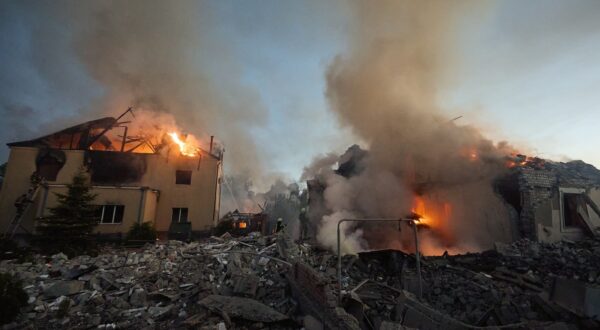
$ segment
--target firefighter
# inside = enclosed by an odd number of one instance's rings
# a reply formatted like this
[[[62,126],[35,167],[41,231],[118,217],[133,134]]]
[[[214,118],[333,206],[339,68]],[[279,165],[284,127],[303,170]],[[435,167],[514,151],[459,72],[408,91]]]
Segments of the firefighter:
[[[277,219],[276,230],[277,233],[283,230],[284,229],[283,220],[281,217]]]
[[[23,213],[27,206],[29,202],[29,200],[27,194],[21,194],[17,199],[14,204],[17,209],[17,216],[19,216]]]
[[[299,215],[300,229],[300,240],[302,241],[308,239],[308,218],[306,212],[306,208],[302,208]]]

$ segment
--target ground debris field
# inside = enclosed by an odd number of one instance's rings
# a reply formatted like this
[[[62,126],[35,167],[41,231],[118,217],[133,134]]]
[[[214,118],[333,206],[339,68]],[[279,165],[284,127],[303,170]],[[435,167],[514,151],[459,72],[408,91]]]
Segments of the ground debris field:
[[[16,274],[22,281],[30,300],[15,322],[5,325],[5,329],[67,328],[80,329],[330,329],[466,329],[470,328],[547,329],[596,329],[600,327],[600,240],[546,244],[522,240],[509,245],[497,243],[495,250],[456,256],[421,257],[422,299],[418,299],[419,289],[414,256],[395,250],[381,250],[343,256],[341,289],[343,296],[340,303],[336,255],[307,244],[294,242],[281,233],[269,237],[253,233],[244,237],[214,237],[196,242],[166,241],[137,248],[105,247],[98,257],[80,256],[70,259],[62,254],[48,256],[36,255],[31,262],[20,263],[15,260],[3,260],[0,265],[3,272]]]

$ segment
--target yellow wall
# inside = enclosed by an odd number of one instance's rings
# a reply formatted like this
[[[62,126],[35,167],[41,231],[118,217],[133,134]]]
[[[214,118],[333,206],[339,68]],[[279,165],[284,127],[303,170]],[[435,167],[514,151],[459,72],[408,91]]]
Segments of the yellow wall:
[[[156,211],[158,200],[160,193],[155,190],[150,190],[146,189],[144,206],[144,210],[142,220],[144,222],[150,222],[153,224],[155,223],[156,215]]]
[[[36,170],[35,159],[38,152],[38,148],[19,148],[18,152],[11,152],[8,161],[2,189],[0,192],[0,230],[5,233],[10,222],[16,213],[15,202],[19,196],[27,192],[30,185],[30,176]],[[25,226],[30,222],[31,227],[33,224],[33,219],[32,210],[26,212],[27,219],[23,222]],[[36,209],[34,204],[31,208]]]
[[[103,187],[94,186],[93,191],[98,194],[95,204],[121,204],[126,206],[123,223],[119,225],[100,224],[97,228],[98,232],[107,233],[126,232],[132,224],[138,220],[141,202],[143,197],[141,220],[153,222],[158,231],[168,231],[171,221],[172,208],[185,207],[189,208],[188,219],[192,224],[192,231],[201,231],[210,230],[216,223],[219,190],[218,178],[221,166],[221,161],[205,154],[199,163],[197,158],[190,158],[172,153],[168,155],[146,155],[147,169],[140,182],[128,183],[127,188]],[[0,192],[0,227],[4,232],[16,211],[14,201],[29,188],[29,177],[35,170],[35,159],[38,153],[38,148],[12,147],[2,190]],[[46,207],[55,206],[56,198],[53,192],[63,192],[66,188],[59,186],[70,183],[74,174],[83,163],[85,151],[77,150],[65,150],[66,162],[54,182],[49,182]],[[36,201],[22,221],[29,229],[33,229],[34,217],[40,214],[43,197],[41,192]],[[175,170],[192,170],[192,180],[190,185],[175,185]]]

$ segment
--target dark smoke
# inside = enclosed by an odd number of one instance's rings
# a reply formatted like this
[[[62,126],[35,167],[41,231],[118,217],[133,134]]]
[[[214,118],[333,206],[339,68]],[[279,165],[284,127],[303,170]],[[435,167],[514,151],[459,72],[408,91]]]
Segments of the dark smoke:
[[[342,123],[351,127],[356,134],[368,143],[369,155],[365,161],[365,170],[358,175],[348,178],[334,174],[329,165],[318,170],[328,186],[324,194],[329,213],[321,219],[321,228],[318,237],[323,244],[334,247],[337,220],[347,217],[399,217],[409,213],[415,196],[419,194],[431,201],[448,203],[452,208],[452,215],[447,223],[436,224],[446,239],[441,240],[427,239],[424,250],[434,252],[440,248],[461,250],[482,248],[497,240],[506,240],[509,236],[508,215],[503,203],[493,191],[492,180],[503,171],[503,157],[512,151],[506,144],[495,145],[472,127],[458,126],[445,115],[437,102],[438,90],[447,68],[452,64],[453,39],[455,24],[470,3],[438,1],[394,1],[378,1],[376,7],[366,2],[355,2],[356,24],[351,32],[354,37],[348,50],[333,61],[327,72],[327,96],[333,109]],[[362,232],[346,227],[345,251],[354,251],[374,246],[373,242],[387,242],[387,246],[398,244],[395,234],[367,238]]]
[[[133,1],[3,1],[0,5],[0,27],[4,38],[0,41],[11,63],[17,63],[15,69],[3,65],[0,84],[0,110],[6,122],[18,123],[0,134],[1,141],[27,139],[84,121],[108,115],[116,116],[132,105],[137,109],[173,114],[183,131],[202,137],[214,135],[226,145],[226,166],[233,171],[246,171],[254,176],[261,176],[263,166],[259,151],[250,138],[249,129],[262,126],[266,116],[266,110],[255,92],[242,85],[240,75],[240,66],[230,54],[230,44],[214,37],[214,9],[208,2],[192,1]],[[23,59],[15,58],[26,54]]]

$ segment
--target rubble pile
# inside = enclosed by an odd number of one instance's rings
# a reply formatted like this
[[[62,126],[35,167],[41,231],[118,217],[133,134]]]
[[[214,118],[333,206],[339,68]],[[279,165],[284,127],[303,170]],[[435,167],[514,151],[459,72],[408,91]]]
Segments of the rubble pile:
[[[5,259],[0,265],[1,271],[16,274],[23,280],[24,288],[29,296],[29,304],[13,327],[56,328],[184,328],[188,327],[213,329],[238,328],[260,329],[266,326],[273,329],[298,328],[290,318],[296,310],[296,304],[286,291],[287,283],[284,274],[289,269],[289,264],[275,257],[277,249],[274,239],[254,235],[237,240],[214,238],[204,242],[193,242],[188,244],[178,241],[170,241],[133,250],[108,248],[97,257],[81,256],[69,259],[63,253],[47,257],[37,255],[32,262],[20,263]]]
[[[586,290],[588,285],[594,294],[587,304],[596,306],[600,301],[594,300],[599,298],[600,240],[589,240],[575,243],[566,241],[550,244],[522,240],[509,245],[499,243],[496,250],[455,256],[421,257],[421,268],[423,283],[423,302],[434,309],[468,325],[512,325],[562,321],[592,328],[600,325],[591,315],[585,313],[582,308],[578,310],[572,308],[557,295],[557,278],[572,282],[559,282],[565,291]],[[361,252],[356,256],[345,256],[342,260],[342,288],[351,298],[364,304],[367,309],[365,313],[371,320],[376,319],[397,321],[402,318],[393,314],[403,295],[393,293],[403,289],[418,296],[418,283],[414,256],[393,250]],[[566,298],[578,300],[577,294]]]
[[[550,287],[553,277],[569,278],[586,282],[600,284],[600,240],[586,240],[578,242],[573,242],[565,240],[551,244],[547,243],[540,243],[524,239],[516,242],[508,246],[498,248],[498,252],[503,255],[502,262],[507,268],[522,272],[530,272],[540,279],[546,288]]]
[[[3,260],[0,265],[2,271],[15,274],[22,279],[30,304],[9,328],[113,328],[294,329],[311,324],[348,329],[383,329],[405,327],[428,329],[446,328],[467,329],[476,326],[507,326],[511,328],[541,328],[569,324],[583,329],[600,327],[600,240],[589,240],[575,243],[566,241],[550,244],[521,240],[509,245],[497,243],[495,250],[452,256],[448,255],[421,257],[422,295],[420,299],[419,281],[415,256],[396,250],[377,250],[342,256],[342,280],[338,283],[336,255],[306,243],[297,244],[284,234],[265,236],[254,233],[244,237],[233,238],[228,235],[190,243],[171,241],[134,249],[108,248],[96,257],[84,256],[68,259],[65,255],[35,256],[32,262],[20,263],[14,260]],[[339,289],[344,295],[339,306],[337,293]]]

